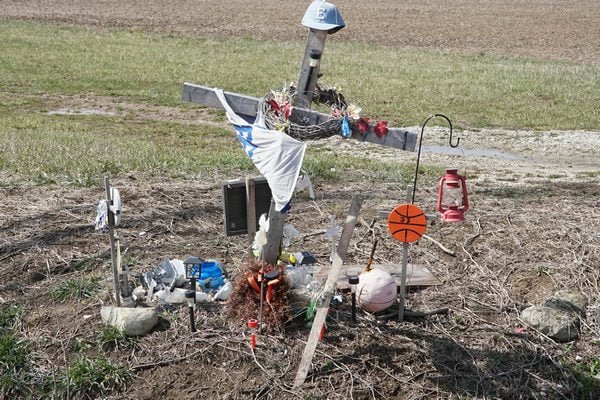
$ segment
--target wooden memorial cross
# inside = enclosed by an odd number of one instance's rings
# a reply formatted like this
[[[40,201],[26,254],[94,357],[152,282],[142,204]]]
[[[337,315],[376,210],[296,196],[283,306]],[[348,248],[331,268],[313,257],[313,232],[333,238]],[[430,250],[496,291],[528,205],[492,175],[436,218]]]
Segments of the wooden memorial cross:
[[[345,22],[333,4],[324,1],[314,1],[307,10],[301,23],[309,28],[309,32],[297,87],[297,92],[289,121],[303,125],[317,125],[332,118],[330,115],[310,110],[310,106],[318,77],[320,61],[322,56],[327,35],[334,33],[345,26]],[[387,136],[379,137],[374,133],[374,126],[370,126],[369,132],[362,134],[356,129],[352,130],[351,138],[357,140],[386,146],[408,151],[414,151],[416,146],[417,134],[400,128],[389,128]],[[275,210],[273,201],[269,213],[269,229],[267,243],[263,249],[263,260],[270,264],[275,264],[279,255],[285,215]],[[213,88],[188,83],[184,83],[183,87],[182,100],[215,108],[224,109]],[[260,99],[253,97],[230,92],[224,92],[225,97],[230,106],[235,113],[249,120],[253,121],[257,115]]]

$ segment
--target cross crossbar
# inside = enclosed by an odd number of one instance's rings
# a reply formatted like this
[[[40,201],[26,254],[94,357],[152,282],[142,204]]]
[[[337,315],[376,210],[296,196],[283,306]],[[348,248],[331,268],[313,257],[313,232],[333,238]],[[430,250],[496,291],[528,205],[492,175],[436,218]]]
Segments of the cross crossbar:
[[[401,128],[389,128],[388,134],[382,137],[378,137],[373,130],[373,126],[371,126],[369,132],[365,134],[353,130],[351,138],[356,140],[385,146],[408,151],[415,151],[417,139],[417,134]],[[184,83],[183,87],[182,100],[214,108],[224,109],[216,95],[215,90],[211,88],[190,83]],[[254,97],[230,92],[224,92],[226,98],[233,111],[245,118],[253,119],[257,115],[260,100]],[[308,109],[293,107],[290,119],[297,121],[302,121],[309,125],[317,125],[322,122],[333,118],[329,115]]]

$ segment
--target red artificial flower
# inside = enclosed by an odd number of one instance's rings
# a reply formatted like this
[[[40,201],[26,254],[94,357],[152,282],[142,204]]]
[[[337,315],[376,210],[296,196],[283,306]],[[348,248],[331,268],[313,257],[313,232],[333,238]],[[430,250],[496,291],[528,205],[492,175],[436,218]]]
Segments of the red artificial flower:
[[[369,120],[366,118],[360,118],[357,122],[358,129],[360,133],[364,135],[365,134],[369,132]]]
[[[292,106],[288,103],[287,102],[284,106],[283,110],[284,114],[284,117],[287,121],[290,117],[292,112]]]
[[[378,138],[382,138],[388,134],[388,122],[386,121],[378,121],[374,128],[374,131]]]
[[[280,111],[280,107],[278,103],[273,99],[269,99],[267,102],[271,107],[274,111],[278,112]]]

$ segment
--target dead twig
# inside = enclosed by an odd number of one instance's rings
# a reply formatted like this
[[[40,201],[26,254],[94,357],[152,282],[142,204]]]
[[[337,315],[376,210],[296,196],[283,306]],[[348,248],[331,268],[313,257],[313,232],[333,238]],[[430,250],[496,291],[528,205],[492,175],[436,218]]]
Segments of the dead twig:
[[[470,246],[474,241],[477,238],[481,235],[482,229],[480,222],[481,218],[482,217],[478,217],[476,221],[478,228],[477,232],[472,236],[466,239],[464,243],[463,248]]]
[[[164,366],[169,365],[174,363],[178,363],[194,356],[206,350],[206,348],[202,348],[193,352],[189,354],[178,358],[172,359],[161,360],[156,362],[137,365],[130,367],[130,369],[136,371],[140,370],[144,370],[155,367],[160,366]],[[210,347],[212,346],[207,346]]]
[[[431,236],[424,234],[422,237],[430,241],[434,244],[436,245],[443,251],[447,254],[452,255],[450,256],[455,256],[455,252],[454,251],[449,249],[442,244],[438,241],[432,238]]]

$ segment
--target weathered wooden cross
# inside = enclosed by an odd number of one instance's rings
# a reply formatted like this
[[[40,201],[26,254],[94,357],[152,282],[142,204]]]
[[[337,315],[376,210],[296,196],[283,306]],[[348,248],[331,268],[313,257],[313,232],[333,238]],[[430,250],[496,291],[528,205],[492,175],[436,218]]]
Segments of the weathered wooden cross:
[[[329,115],[309,109],[319,74],[320,62],[323,52],[327,35],[335,33],[346,25],[336,8],[329,2],[316,0],[310,5],[302,21],[303,25],[309,28],[309,32],[297,86],[297,92],[295,96],[290,121],[302,125],[317,125],[333,117]],[[387,135],[380,137],[374,133],[374,126],[370,126],[369,132],[363,134],[353,128],[352,139],[386,146],[408,151],[414,151],[416,146],[417,134],[400,128],[389,128]],[[273,202],[269,214],[269,228],[267,244],[263,250],[263,260],[270,264],[275,264],[279,255],[285,214],[275,211]],[[184,82],[182,100],[210,107],[224,109],[213,88]],[[260,102],[258,98],[230,92],[224,92],[226,98],[233,111],[247,119],[253,121],[257,114]]]

